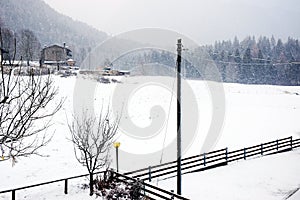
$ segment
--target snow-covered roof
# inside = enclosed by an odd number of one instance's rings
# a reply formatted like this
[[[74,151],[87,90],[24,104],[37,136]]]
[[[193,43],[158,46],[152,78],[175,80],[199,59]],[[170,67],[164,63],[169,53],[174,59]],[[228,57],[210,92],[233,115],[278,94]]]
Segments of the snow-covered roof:
[[[71,51],[67,46],[65,47],[55,44],[53,45],[47,46],[43,48],[43,50],[46,49],[54,47],[64,48],[70,51]]]

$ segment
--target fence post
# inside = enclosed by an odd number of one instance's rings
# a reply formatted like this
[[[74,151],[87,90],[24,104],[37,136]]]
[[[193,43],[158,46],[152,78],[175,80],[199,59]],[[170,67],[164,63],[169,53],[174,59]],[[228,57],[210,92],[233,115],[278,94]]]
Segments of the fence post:
[[[261,155],[263,155],[263,144],[261,144]]]
[[[144,180],[142,180],[142,182],[143,188],[142,186],[143,191],[143,195],[146,196],[146,194],[145,187],[146,187],[144,183]]]
[[[15,200],[15,190],[12,190],[12,200]]]
[[[279,148],[278,139],[276,141],[276,146],[277,152]]]
[[[204,158],[203,156],[204,160],[204,166],[206,166],[206,153],[203,154]]]
[[[244,160],[246,160],[246,148],[244,148]]]
[[[291,135],[290,139],[291,149],[293,149],[293,140]]]
[[[171,200],[174,200],[174,195],[172,195],[171,198]],[[174,190],[171,190],[172,193],[174,193]]]
[[[149,166],[149,181],[150,183],[152,179],[151,174],[151,166]]]
[[[228,148],[227,146],[225,154],[226,162],[228,161]]]
[[[64,190],[64,194],[68,194],[68,179],[65,179],[65,185]]]

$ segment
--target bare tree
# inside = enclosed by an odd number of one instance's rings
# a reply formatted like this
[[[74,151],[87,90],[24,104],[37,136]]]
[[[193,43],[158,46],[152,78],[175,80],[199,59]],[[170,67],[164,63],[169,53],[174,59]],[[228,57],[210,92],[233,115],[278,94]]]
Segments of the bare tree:
[[[109,111],[104,115],[102,111],[98,118],[88,114],[88,112],[83,112],[82,116],[76,117],[74,116],[73,124],[69,124],[69,129],[71,133],[72,137],[71,141],[73,142],[75,155],[79,163],[87,167],[89,173],[90,179],[90,195],[92,196],[94,191],[93,188],[93,174],[95,170],[100,169],[104,167],[108,167],[110,163],[110,154],[109,154],[113,141],[113,139],[117,131],[119,123],[119,118],[114,119],[110,119],[110,113]]]
[[[19,36],[19,40],[18,45],[19,53],[27,62],[28,67],[29,65],[29,61],[36,60],[37,60],[41,57],[40,56],[41,45],[38,39],[32,31],[27,29],[24,29],[20,31]]]
[[[0,67],[0,147],[0,151],[2,160],[12,159],[14,163],[17,157],[28,156],[34,154],[39,155],[38,150],[49,142],[51,138],[46,135],[46,130],[51,124],[51,118],[61,107],[63,103],[63,99],[58,100],[55,105],[50,110],[47,105],[54,100],[58,92],[50,75],[42,76],[38,75],[34,75],[34,72],[30,73],[30,76],[21,76],[22,66],[16,67],[12,64],[4,64],[4,62],[1,58]],[[2,51],[3,39],[2,41],[1,27],[0,29],[1,54],[7,53],[7,51]]]
[[[2,59],[8,61],[11,65],[11,61],[15,59],[16,53],[16,41],[14,32],[9,29],[0,27],[1,35],[1,47],[5,52],[4,54],[2,51]]]

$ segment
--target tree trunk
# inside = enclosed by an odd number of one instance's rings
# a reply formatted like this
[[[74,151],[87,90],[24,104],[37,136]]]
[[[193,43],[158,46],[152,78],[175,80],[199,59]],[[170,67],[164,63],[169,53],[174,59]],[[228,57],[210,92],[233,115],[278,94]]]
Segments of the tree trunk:
[[[93,173],[91,173],[89,174],[90,178],[90,185],[89,183],[90,189],[90,196],[92,196],[94,191],[93,190]]]

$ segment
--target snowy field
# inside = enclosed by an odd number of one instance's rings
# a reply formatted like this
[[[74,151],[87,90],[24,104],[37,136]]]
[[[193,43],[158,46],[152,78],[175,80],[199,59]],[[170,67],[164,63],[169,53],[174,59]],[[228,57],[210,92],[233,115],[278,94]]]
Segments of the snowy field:
[[[182,192],[188,199],[209,199],[213,200],[217,199],[244,200],[258,199],[269,200],[283,200],[300,187],[299,178],[300,174],[299,170],[300,166],[300,149],[294,150],[296,151],[270,156],[231,163],[227,166],[205,171],[203,172],[184,175],[182,179]],[[172,179],[164,180],[159,180],[155,182],[156,185],[165,189],[170,190],[176,188],[176,178]],[[300,199],[300,193],[298,192],[298,198],[294,197],[296,199]]]
[[[300,95],[300,87],[294,87],[229,84],[223,84],[224,90],[225,113],[221,131],[211,150],[227,147],[231,150],[254,145],[290,136],[300,137]],[[183,175],[183,192],[184,196],[195,199],[283,199],[293,191],[300,187],[299,175],[300,177],[300,149],[287,153],[233,163],[228,166],[190,175]],[[40,151],[45,157],[34,156],[27,158],[21,158],[14,167],[10,161],[0,162],[0,191],[87,173],[86,169],[79,164],[75,158],[72,144],[68,139],[70,135],[66,120],[70,120],[73,112],[73,96],[76,77],[65,78],[55,77],[55,82],[59,85],[60,97],[67,97],[63,108],[52,120],[56,124],[49,129],[49,133],[55,132],[51,143]],[[128,104],[129,111],[125,113],[123,117],[132,120],[137,126],[146,127],[156,118],[159,120],[161,116],[154,112],[150,112],[151,108],[158,105],[162,107],[166,114],[167,120],[154,140],[143,140],[133,139],[126,135],[119,133],[117,139],[121,143],[119,159],[120,164],[132,170],[150,164],[156,164],[175,159],[167,154],[154,160],[146,161],[127,160],[122,152],[131,153],[148,154],[154,151],[158,151],[173,141],[176,135],[176,102],[169,91],[162,87],[149,85],[142,87],[129,97]],[[197,133],[190,146],[186,149],[184,156],[199,154],[211,123],[214,109],[220,109],[212,106],[210,93],[204,81],[188,81],[198,105],[199,123],[197,129]],[[88,191],[80,189],[82,183],[87,183],[86,178],[69,180],[69,195],[63,195],[63,182],[24,190],[16,192],[17,199],[96,199],[88,196]],[[124,86],[138,84],[129,77],[122,80],[123,83],[102,84],[98,83],[96,88],[94,101],[95,105],[110,101],[114,96],[114,91],[118,84]],[[168,190],[176,189],[175,181],[171,179],[166,181],[155,180],[156,184]],[[0,194],[0,199],[11,199],[11,193],[6,194]],[[116,160],[112,151],[112,159]],[[113,161],[112,167],[116,166]]]

